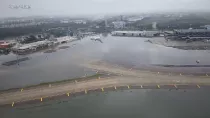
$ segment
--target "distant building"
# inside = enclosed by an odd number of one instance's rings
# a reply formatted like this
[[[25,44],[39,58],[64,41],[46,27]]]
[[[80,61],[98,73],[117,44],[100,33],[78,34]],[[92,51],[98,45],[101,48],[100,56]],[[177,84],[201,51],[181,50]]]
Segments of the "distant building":
[[[152,37],[159,36],[160,32],[158,31],[113,31],[111,34],[114,36],[125,36],[128,37],[126,36],[131,37]]]
[[[174,30],[173,33],[165,35],[167,36],[165,37],[171,39],[186,40],[199,40],[206,39],[210,39],[210,29],[182,29],[178,30]]]
[[[105,27],[108,27],[108,23],[106,18],[105,21]]]
[[[15,42],[13,41],[0,41],[0,49],[5,49],[9,48],[15,44]]]
[[[129,23],[130,22],[135,22],[143,19],[145,17],[139,16],[141,17],[132,17],[127,19]]]
[[[0,49],[10,48],[8,47],[10,47],[10,43],[4,42],[0,42]]]
[[[157,23],[155,22],[152,23],[152,27],[155,31],[157,28]]]
[[[114,28],[118,29],[123,28],[124,28],[126,23],[123,21],[115,21],[117,22],[112,22],[114,26]]]
[[[209,30],[210,30],[210,25],[205,25],[204,27]]]
[[[12,47],[12,51],[15,52],[20,53],[24,53],[30,51],[28,52],[32,51],[36,51],[38,49],[45,48],[51,45],[52,45],[53,42],[46,40],[42,41],[39,41],[31,43],[20,45],[22,44],[15,45],[17,46]]]
[[[74,20],[73,22],[77,24],[86,24],[86,21],[82,20]]]
[[[61,20],[60,23],[69,23],[69,21],[67,20]]]

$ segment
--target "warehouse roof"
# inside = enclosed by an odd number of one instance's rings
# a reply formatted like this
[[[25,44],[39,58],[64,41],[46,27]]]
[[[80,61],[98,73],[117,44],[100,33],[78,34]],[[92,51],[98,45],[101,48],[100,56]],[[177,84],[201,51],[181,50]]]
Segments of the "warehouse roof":
[[[197,32],[210,32],[210,30],[206,29],[182,29],[178,30],[174,30],[175,32],[184,33]]]

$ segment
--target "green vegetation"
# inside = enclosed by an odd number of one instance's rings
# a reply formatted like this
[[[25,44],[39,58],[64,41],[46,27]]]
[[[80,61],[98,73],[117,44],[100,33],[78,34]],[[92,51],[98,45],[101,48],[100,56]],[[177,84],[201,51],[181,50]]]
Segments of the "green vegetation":
[[[8,37],[13,37],[25,35],[36,33],[43,33],[47,30],[52,28],[56,28],[61,27],[66,28],[70,27],[71,29],[72,31],[72,29],[76,30],[78,28],[83,28],[88,27],[88,24],[84,24],[68,23],[65,24],[61,23],[47,23],[49,24],[45,24],[33,26],[20,27],[10,28],[0,28],[0,39],[2,39]],[[60,36],[60,35],[64,35],[64,33],[62,32],[58,32],[57,35]]]
[[[157,29],[162,30],[168,30],[179,29],[198,28],[198,29],[203,27],[200,27],[206,25],[210,24],[210,19],[203,16],[202,16],[195,14],[187,14],[189,15],[185,15],[181,17],[180,17],[176,15],[176,16],[165,17],[165,15],[160,15],[148,17],[145,17],[144,19],[137,21],[133,23],[127,24],[127,27],[130,27],[137,30],[152,30],[152,23],[155,22],[157,23]]]

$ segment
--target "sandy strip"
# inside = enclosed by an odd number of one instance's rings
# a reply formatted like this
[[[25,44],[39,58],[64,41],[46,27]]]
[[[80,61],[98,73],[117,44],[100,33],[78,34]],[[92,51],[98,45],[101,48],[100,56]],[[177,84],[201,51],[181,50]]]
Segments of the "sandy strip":
[[[77,92],[86,90],[90,90],[105,87],[123,86],[130,85],[151,85],[149,84],[157,85],[182,84],[196,84],[194,85],[200,84],[198,85],[209,84],[210,86],[210,78],[206,77],[189,76],[181,75],[169,75],[158,73],[128,69],[116,66],[105,64],[90,64],[86,65],[82,65],[88,68],[95,69],[109,73],[113,73],[117,76],[112,76],[104,78],[98,79],[94,79],[86,81],[83,81],[75,83],[63,83],[50,86],[52,87],[45,86],[47,87],[41,87],[41,89],[38,85],[37,87],[26,90],[21,91],[7,92],[0,94],[0,105],[8,104],[12,104],[12,102],[17,102],[30,100],[44,98],[61,94],[69,93],[73,92]]]

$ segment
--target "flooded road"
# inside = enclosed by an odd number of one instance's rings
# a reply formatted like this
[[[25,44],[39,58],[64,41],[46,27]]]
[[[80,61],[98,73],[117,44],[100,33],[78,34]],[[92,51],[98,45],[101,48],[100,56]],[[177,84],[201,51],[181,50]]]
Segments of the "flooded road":
[[[201,89],[197,90],[162,90],[138,89],[134,90],[130,90],[116,91],[95,93],[84,95],[68,97],[63,99],[56,100],[29,105],[17,107],[0,108],[0,118],[18,118],[24,117],[35,118],[41,117],[50,118],[55,118],[59,117],[66,118],[72,117],[77,118],[91,117],[96,118],[117,118],[115,117],[127,118],[129,117],[136,118],[187,118],[210,117],[210,113],[208,111],[210,108],[210,103],[209,101],[210,97],[209,90],[205,90]]]
[[[156,65],[198,65],[195,60],[200,60],[199,65],[210,65],[210,51],[202,50],[197,51],[193,50],[183,50],[151,44],[152,43],[145,42],[149,38],[133,37],[114,37],[109,35],[106,37],[102,37],[101,41],[91,40],[87,37],[83,39],[59,46],[57,50],[50,53],[39,52],[32,54],[24,56],[17,56],[13,54],[5,55],[0,55],[0,64],[9,61],[14,60],[18,58],[29,57],[29,60],[20,63],[15,65],[10,66],[6,66],[0,65],[0,89],[6,89],[20,87],[37,84],[41,83],[68,79],[77,77],[81,77],[86,74],[91,75],[95,73],[95,71],[81,66],[82,63],[88,63],[91,61],[100,61],[109,63],[115,65],[119,65],[128,68],[142,69],[146,70],[157,71],[173,72],[198,73],[206,73],[210,72],[210,68],[201,66],[188,68],[182,67],[172,67],[174,68],[155,66]]]

